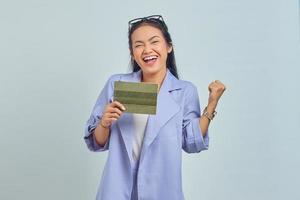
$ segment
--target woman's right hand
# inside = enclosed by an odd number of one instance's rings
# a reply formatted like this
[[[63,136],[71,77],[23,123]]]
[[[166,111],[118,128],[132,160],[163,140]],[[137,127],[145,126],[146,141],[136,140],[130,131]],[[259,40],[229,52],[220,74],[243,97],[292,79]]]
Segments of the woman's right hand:
[[[102,118],[100,122],[100,125],[105,128],[109,128],[113,122],[119,119],[119,118],[122,114],[125,109],[125,108],[121,103],[117,101],[113,101],[112,103],[108,104],[105,108]]]

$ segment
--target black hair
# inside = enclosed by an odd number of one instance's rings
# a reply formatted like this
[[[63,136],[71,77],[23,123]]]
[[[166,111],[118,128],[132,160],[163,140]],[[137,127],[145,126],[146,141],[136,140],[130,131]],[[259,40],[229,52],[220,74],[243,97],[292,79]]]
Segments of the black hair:
[[[166,24],[162,20],[156,19],[143,19],[143,20],[133,23],[129,29],[128,34],[129,48],[131,56],[131,62],[130,60],[131,67],[133,72],[140,70],[140,66],[137,64],[132,55],[133,55],[132,41],[131,36],[132,34],[135,30],[143,25],[149,25],[159,29],[162,33],[168,45],[172,46],[172,50],[169,54],[168,52],[167,58],[166,65],[170,72],[178,79],[180,79],[179,78],[176,65],[174,50],[171,37]]]

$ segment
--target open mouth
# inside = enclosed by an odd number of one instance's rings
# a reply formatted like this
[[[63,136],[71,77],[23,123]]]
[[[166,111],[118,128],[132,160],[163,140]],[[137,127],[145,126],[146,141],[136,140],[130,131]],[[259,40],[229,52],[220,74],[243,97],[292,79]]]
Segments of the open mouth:
[[[152,64],[157,60],[158,56],[153,56],[155,55],[151,56],[148,56],[143,58],[143,61],[148,64]]]

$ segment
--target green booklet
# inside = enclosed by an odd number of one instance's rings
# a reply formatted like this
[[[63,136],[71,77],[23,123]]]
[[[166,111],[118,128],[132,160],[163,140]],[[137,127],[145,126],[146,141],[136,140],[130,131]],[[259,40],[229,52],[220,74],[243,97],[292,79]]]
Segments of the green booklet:
[[[118,101],[124,105],[126,109],[125,112],[133,113],[146,114],[156,114],[157,101],[158,89],[158,84],[147,83],[139,82],[133,82],[115,81],[114,84],[114,100]]]

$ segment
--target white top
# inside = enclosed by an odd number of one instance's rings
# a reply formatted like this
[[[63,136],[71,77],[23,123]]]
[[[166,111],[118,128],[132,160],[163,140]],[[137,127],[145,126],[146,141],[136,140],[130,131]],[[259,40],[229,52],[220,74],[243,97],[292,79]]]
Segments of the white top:
[[[139,159],[143,141],[146,127],[149,114],[137,114],[133,113],[133,129],[134,127],[133,136],[133,147],[132,154],[134,161],[138,161]]]

